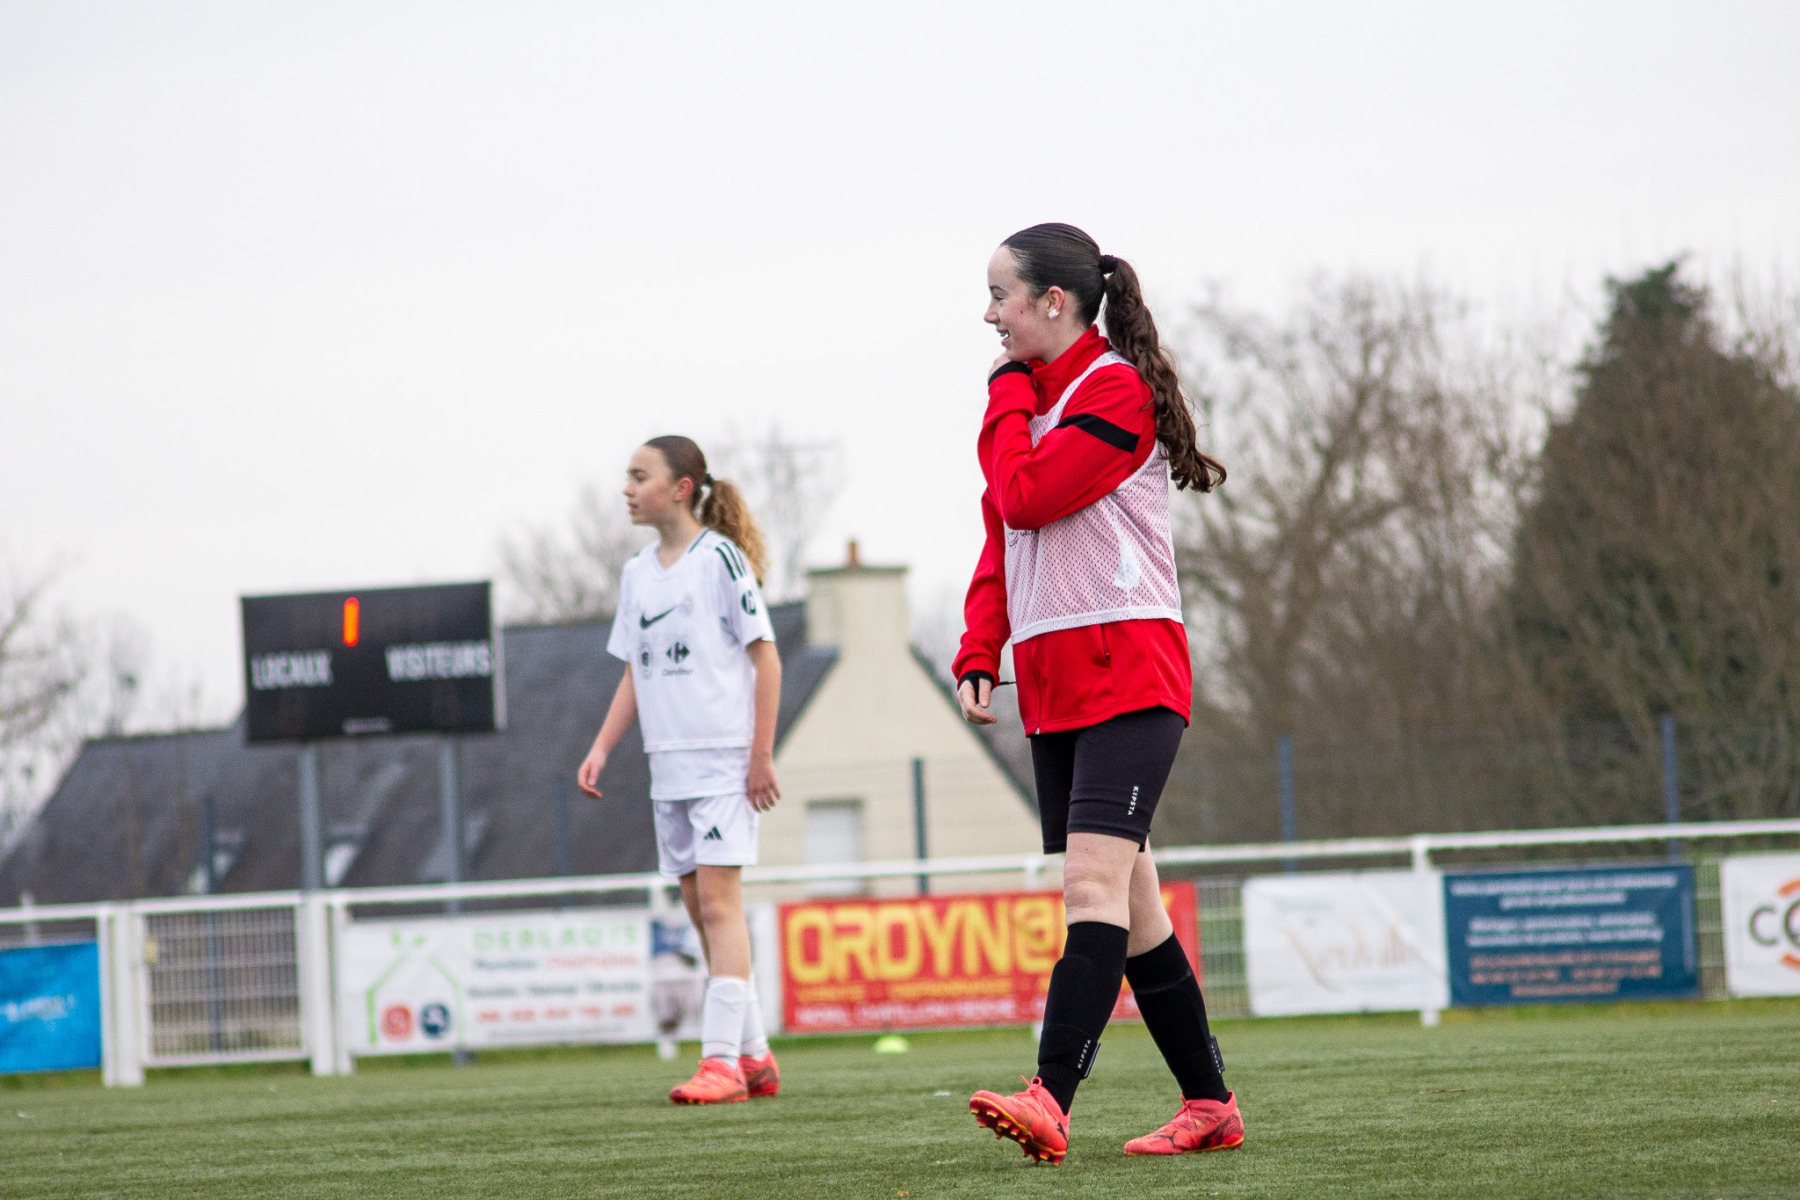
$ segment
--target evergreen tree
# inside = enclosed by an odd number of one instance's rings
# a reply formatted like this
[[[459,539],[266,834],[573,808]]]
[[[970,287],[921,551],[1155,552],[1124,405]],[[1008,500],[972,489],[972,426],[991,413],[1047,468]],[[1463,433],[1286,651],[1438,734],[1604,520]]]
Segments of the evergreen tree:
[[[1573,410],[1550,430],[1542,456],[1539,492],[1524,507],[1506,609],[1529,687],[1543,711],[1569,729],[1579,722],[1613,722],[1630,758],[1653,759],[1659,715],[1676,713],[1684,731],[1685,817],[1702,818],[1800,813],[1800,441],[1800,395],[1780,377],[1779,362],[1751,344],[1730,345],[1713,318],[1708,292],[1683,280],[1674,262],[1627,282],[1609,281],[1611,310],[1581,366]],[[1636,769],[1614,794],[1570,816],[1643,820],[1656,814],[1654,775]]]

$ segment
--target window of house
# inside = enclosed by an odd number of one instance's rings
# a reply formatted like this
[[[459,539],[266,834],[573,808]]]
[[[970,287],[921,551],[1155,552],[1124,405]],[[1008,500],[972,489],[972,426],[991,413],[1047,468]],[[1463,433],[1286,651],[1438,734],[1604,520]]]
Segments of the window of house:
[[[215,888],[222,884],[242,852],[245,838],[241,830],[222,830],[215,833],[213,853],[213,881]],[[187,882],[186,889],[189,894],[204,894],[207,890],[207,875],[204,861],[195,865]]]
[[[325,887],[338,887],[355,859],[360,848],[360,841],[347,839],[331,841],[324,854],[322,865]]]
[[[863,801],[854,799],[810,801],[806,805],[805,828],[805,852],[807,864],[859,863],[865,860]],[[861,891],[865,885],[860,881],[836,881],[817,885],[813,890],[825,892]]]

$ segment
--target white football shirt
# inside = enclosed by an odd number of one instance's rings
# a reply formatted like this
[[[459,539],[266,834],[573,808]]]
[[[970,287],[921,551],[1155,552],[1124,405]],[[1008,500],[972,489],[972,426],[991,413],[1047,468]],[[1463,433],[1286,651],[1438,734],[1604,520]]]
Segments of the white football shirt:
[[[754,731],[754,672],[745,648],[759,638],[774,642],[774,632],[748,559],[730,539],[708,528],[670,568],[662,568],[654,542],[628,561],[622,573],[618,607],[606,649],[632,670],[640,724],[652,774],[652,800],[671,800],[744,791],[747,752]]]

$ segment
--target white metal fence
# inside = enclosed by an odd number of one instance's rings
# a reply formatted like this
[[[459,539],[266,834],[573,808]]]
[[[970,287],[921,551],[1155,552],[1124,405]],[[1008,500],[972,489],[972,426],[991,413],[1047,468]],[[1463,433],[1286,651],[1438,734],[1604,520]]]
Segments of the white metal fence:
[[[309,1060],[314,1074],[348,1074],[354,1064],[339,1037],[332,963],[332,939],[357,918],[575,904],[676,905],[669,883],[655,875],[641,874],[442,885],[210,896],[0,910],[0,947],[92,939],[100,943],[104,1071],[107,1085],[140,1085],[146,1068],[280,1059]],[[1562,863],[1599,851],[1613,860],[1629,856],[1619,848],[1667,843],[1695,866],[1703,995],[1724,994],[1716,853],[1695,853],[1735,841],[1788,846],[1800,839],[1800,819],[1458,834],[1158,849],[1155,857],[1168,878],[1192,878],[1197,891],[1208,1010],[1221,1017],[1247,1015],[1240,888],[1243,868],[1279,863],[1295,869],[1346,864],[1389,865],[1399,858],[1421,872],[1439,864],[1442,856],[1559,850]],[[748,869],[745,884],[755,890],[840,882],[861,887],[882,879],[1019,876],[1027,887],[1039,887],[1056,864],[1042,854]]]
[[[147,1065],[157,1066],[302,1057],[307,1049],[301,1023],[297,913],[291,906],[149,913],[142,916],[142,944],[145,975],[142,1018],[147,1035],[143,1058]]]

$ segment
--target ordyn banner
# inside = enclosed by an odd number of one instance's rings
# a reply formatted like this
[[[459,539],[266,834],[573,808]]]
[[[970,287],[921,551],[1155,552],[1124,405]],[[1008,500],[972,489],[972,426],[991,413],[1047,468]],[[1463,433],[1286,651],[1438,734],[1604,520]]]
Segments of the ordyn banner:
[[[1698,993],[1693,870],[1685,864],[1584,870],[1447,874],[1444,878],[1444,907],[1451,999],[1456,1006],[1691,997]]]
[[[1030,1023],[1041,1019],[1050,971],[1061,954],[1066,934],[1062,896],[1054,891],[885,899],[849,899],[790,903],[778,910],[783,968],[783,1014],[787,1032],[852,1032]],[[1178,939],[1199,974],[1195,891],[1190,883],[1172,883],[1161,891]],[[1137,1017],[1136,1004],[1125,991],[1114,1014],[1118,1017]]]

